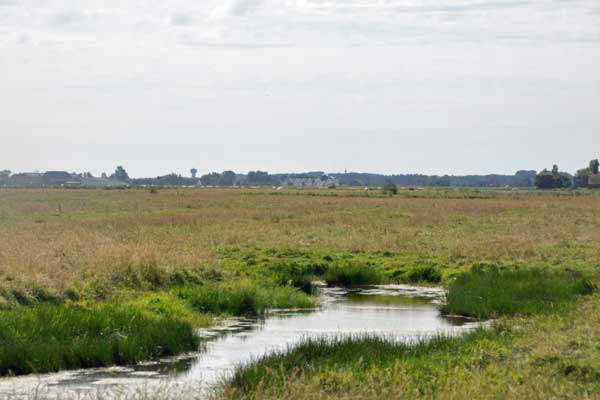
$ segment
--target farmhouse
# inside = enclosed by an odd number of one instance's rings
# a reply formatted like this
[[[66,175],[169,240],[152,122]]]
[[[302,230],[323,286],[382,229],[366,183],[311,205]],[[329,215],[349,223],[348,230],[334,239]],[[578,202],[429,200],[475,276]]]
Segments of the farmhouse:
[[[600,189],[600,174],[593,174],[588,177],[588,186],[589,188]]]

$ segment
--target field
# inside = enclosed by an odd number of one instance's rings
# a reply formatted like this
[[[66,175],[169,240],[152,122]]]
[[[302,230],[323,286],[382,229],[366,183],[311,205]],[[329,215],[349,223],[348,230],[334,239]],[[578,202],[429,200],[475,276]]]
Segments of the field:
[[[207,326],[215,315],[260,313],[271,307],[314,306],[311,283],[314,278],[341,285],[388,282],[407,282],[450,287],[448,312],[498,318],[493,328],[462,338],[420,345],[419,349],[389,348],[380,342],[308,343],[295,351],[308,353],[293,364],[299,369],[274,378],[264,371],[239,372],[236,381],[224,389],[224,397],[361,398],[387,396],[450,398],[479,397],[598,397],[600,320],[595,317],[599,301],[593,290],[600,278],[600,195],[590,191],[430,190],[402,190],[394,196],[356,190],[160,189],[155,193],[142,189],[114,190],[0,190],[0,324],[9,327],[0,332],[0,374],[50,371],[66,367],[91,366],[124,363],[189,349],[198,344],[190,333],[195,326]],[[85,336],[78,354],[66,350],[49,361],[38,356],[45,353],[44,338],[57,336],[51,331],[29,332],[20,326],[59,318],[89,321],[76,332],[57,325],[59,343]],[[338,355],[349,352],[360,356],[335,363],[314,356],[319,345]],[[127,316],[140,315],[138,322],[157,328],[137,338]],[[370,347],[395,356],[367,360],[361,351]],[[295,354],[276,354],[263,362],[274,367]],[[125,335],[99,340],[104,324]],[[159,332],[172,330],[181,325],[179,337],[167,338]],[[502,298],[493,282],[508,282]],[[160,337],[169,343],[157,343],[163,351],[157,354],[152,345]],[[15,355],[4,343],[10,343],[24,350]],[[474,304],[473,297],[498,300]],[[260,386],[273,379],[286,384]],[[369,362],[369,369],[355,368],[362,362]],[[364,385],[353,384],[359,375]]]

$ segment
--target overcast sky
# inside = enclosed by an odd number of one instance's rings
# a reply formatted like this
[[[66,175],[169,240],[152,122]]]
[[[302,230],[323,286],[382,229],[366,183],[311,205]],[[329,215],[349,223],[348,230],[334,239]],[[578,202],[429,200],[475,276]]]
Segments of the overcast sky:
[[[554,163],[571,172],[600,155],[600,0],[67,0],[0,0],[0,167],[18,171],[57,169],[99,173],[123,164],[132,176],[154,176],[171,172],[187,174],[192,166],[203,172],[231,169],[241,172],[257,169],[279,172],[315,170],[396,173],[511,173],[519,169],[541,169]]]

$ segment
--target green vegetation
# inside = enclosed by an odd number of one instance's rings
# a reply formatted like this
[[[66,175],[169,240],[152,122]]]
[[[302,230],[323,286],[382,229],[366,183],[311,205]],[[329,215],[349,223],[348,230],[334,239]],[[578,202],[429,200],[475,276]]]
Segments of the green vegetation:
[[[479,329],[469,335],[454,338],[441,336],[426,340],[410,343],[395,342],[390,338],[374,336],[345,336],[333,338],[307,339],[287,352],[275,352],[237,369],[236,373],[226,385],[225,392],[228,398],[250,398],[257,399],[263,396],[275,397],[286,392],[286,385],[317,377],[324,380],[325,393],[333,395],[336,390],[341,390],[346,380],[364,381],[375,368],[383,370],[400,364],[412,374],[419,392],[424,393],[433,385],[434,379],[446,370],[455,366],[462,360],[476,356],[478,348],[483,341],[502,336],[503,342],[508,342],[511,338],[498,329],[491,330]],[[344,381],[336,382],[329,379],[331,375],[344,376]],[[456,357],[447,357],[453,353]]]
[[[450,284],[447,296],[447,303],[444,308],[445,312],[482,318],[497,317],[503,315],[529,315],[553,311],[578,295],[592,293],[592,284],[579,273],[562,270],[545,270],[537,268],[531,269],[504,270],[496,268],[474,268],[469,271],[460,275]]]
[[[398,359],[379,362],[361,349],[362,342],[346,349],[357,360],[327,364],[319,357],[308,356],[312,364],[299,362],[297,371],[278,375],[285,383],[254,389],[248,387],[248,397],[303,399],[412,398],[591,398],[599,396],[600,356],[600,300],[597,295],[572,297],[590,290],[587,280],[599,283],[600,225],[600,193],[589,190],[533,190],[459,189],[413,190],[401,189],[393,196],[361,190],[277,190],[164,188],[152,194],[146,189],[108,190],[0,190],[0,350],[3,373],[51,370],[79,365],[131,362],[196,345],[184,333],[211,323],[216,314],[259,313],[270,307],[311,306],[312,280],[348,285],[406,282],[450,287],[448,311],[481,316],[499,316],[491,330],[461,339],[437,339],[437,350],[431,348],[431,362],[404,349],[390,350]],[[55,320],[84,320],[74,327],[45,322],[43,315],[66,313]],[[120,334],[95,336],[85,321],[97,318],[99,327]],[[124,348],[116,355],[94,357],[93,348]],[[502,277],[467,272],[482,264],[485,271],[493,269]],[[45,338],[56,343],[61,352],[43,348]],[[503,274],[517,269],[520,279]],[[82,343],[76,349],[60,343]],[[487,298],[482,302],[474,301],[474,295]],[[369,368],[359,367],[362,356]]]
[[[161,356],[166,356],[196,349],[199,341],[194,332],[194,328],[212,325],[213,315],[224,314],[262,314],[268,308],[314,307],[315,301],[295,288],[283,287],[265,288],[245,283],[226,287],[219,287],[215,285],[197,286],[183,286],[168,292],[122,292],[110,301],[67,304],[41,304],[31,307],[21,307],[0,312],[0,375],[13,374],[22,374],[133,363]]]
[[[316,302],[305,294],[293,288],[285,287],[276,287],[266,288],[258,286],[255,282],[244,282],[233,286],[207,286],[187,287],[176,290],[177,294],[194,308],[202,312],[209,312],[215,314],[250,315],[256,315],[263,314],[267,308],[285,309],[290,308],[310,308],[316,306]]]
[[[599,389],[600,359],[597,355],[597,340],[600,336],[600,318],[596,313],[589,317],[585,315],[600,304],[600,296],[582,298],[578,295],[591,293],[591,286],[581,275],[570,271],[548,271],[536,269],[504,270],[489,267],[474,269],[458,276],[449,288],[447,309],[471,315],[501,317],[488,328],[479,328],[468,334],[458,337],[440,336],[411,343],[399,342],[392,337],[348,336],[335,338],[309,339],[287,351],[272,353],[239,368],[231,379],[224,383],[222,397],[232,399],[365,399],[380,396],[387,398],[467,398],[472,396],[488,398],[531,398],[533,394],[543,393],[543,397],[579,398]]]
[[[540,189],[553,189],[570,188],[572,185],[572,179],[571,175],[565,172],[559,172],[558,166],[554,165],[551,172],[546,169],[541,171],[536,175],[535,182],[536,187]]]
[[[195,349],[198,344],[192,325],[170,313],[159,314],[151,313],[133,304],[122,305],[112,302],[92,305],[44,305],[28,308],[23,308],[2,312],[0,320],[0,375],[55,371],[63,369],[70,369],[105,366],[116,364],[134,363],[151,358],[176,354],[180,352]]]
[[[383,278],[377,269],[370,266],[355,262],[346,262],[342,263],[338,263],[331,266],[324,275],[324,279],[328,285],[337,286],[342,286],[347,287],[382,283]]]

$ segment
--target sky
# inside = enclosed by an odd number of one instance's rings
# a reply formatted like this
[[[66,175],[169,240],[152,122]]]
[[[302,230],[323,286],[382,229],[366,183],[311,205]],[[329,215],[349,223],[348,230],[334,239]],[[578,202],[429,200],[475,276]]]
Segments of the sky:
[[[600,157],[600,0],[77,0],[0,0],[0,168],[15,171],[54,170],[110,172],[122,164],[133,177],[156,176],[173,172],[187,175],[193,166],[202,173],[231,169],[237,171],[299,172],[303,171],[449,174],[512,173],[517,170],[550,168],[555,163],[570,173],[586,165],[590,159]]]

